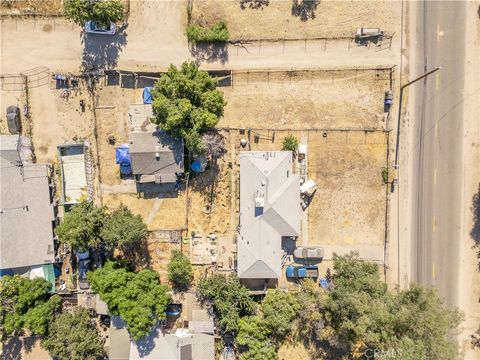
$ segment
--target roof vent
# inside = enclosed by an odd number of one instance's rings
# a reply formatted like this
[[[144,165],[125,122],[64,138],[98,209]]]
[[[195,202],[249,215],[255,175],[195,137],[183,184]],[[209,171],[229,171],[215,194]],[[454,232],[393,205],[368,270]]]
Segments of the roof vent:
[[[265,201],[263,197],[259,197],[255,198],[255,207],[258,208],[263,208],[264,206]]]

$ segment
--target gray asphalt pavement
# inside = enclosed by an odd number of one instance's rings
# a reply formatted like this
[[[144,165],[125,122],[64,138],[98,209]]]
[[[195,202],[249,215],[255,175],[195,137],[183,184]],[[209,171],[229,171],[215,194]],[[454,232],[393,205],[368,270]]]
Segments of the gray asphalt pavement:
[[[459,244],[461,239],[463,168],[463,109],[465,72],[464,67],[465,59],[466,3],[458,1],[453,2],[437,1],[419,1],[411,4],[417,7],[417,27],[415,37],[419,40],[414,45],[416,49],[416,59],[411,59],[414,65],[409,77],[413,78],[440,65],[442,70],[409,87],[410,97],[414,97],[415,107],[410,117],[413,122],[414,138],[410,148],[413,153],[413,186],[410,198],[412,222],[412,252],[411,257],[413,281],[436,287],[441,297],[451,304],[458,304],[458,278],[460,262]]]

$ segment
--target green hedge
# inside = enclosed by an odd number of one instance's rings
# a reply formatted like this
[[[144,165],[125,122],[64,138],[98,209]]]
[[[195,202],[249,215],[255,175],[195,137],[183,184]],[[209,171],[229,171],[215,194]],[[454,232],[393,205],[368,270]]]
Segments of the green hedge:
[[[186,34],[189,41],[196,42],[204,41],[207,42],[224,42],[228,41],[229,33],[225,21],[222,20],[217,22],[211,27],[207,27],[197,24],[188,25],[187,29]]]

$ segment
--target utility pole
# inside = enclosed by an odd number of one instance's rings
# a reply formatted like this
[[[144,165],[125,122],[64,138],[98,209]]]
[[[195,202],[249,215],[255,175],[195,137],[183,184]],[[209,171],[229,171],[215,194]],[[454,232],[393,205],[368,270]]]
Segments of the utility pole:
[[[437,67],[432,70],[429,71],[409,82],[405,84],[400,87],[399,108],[398,112],[397,131],[396,142],[395,163],[393,168],[398,169],[399,165],[398,163],[399,161],[399,153],[400,131],[400,126],[402,110],[403,92],[405,88],[420,80],[425,78],[435,72],[441,69],[439,68],[441,67]]]

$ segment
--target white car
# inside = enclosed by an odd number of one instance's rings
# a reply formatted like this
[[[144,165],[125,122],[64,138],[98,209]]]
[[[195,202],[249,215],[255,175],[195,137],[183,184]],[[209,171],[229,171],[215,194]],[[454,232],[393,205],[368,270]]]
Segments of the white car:
[[[302,259],[306,260],[313,259],[323,259],[324,254],[323,249],[324,248],[318,247],[296,247],[294,251],[294,257],[297,259]]]
[[[110,22],[109,26],[103,26],[99,23],[93,20],[85,22],[85,31],[88,33],[97,34],[110,35],[114,35],[116,31],[116,27],[115,23],[111,22]]]

